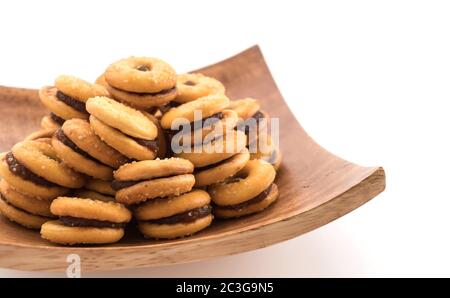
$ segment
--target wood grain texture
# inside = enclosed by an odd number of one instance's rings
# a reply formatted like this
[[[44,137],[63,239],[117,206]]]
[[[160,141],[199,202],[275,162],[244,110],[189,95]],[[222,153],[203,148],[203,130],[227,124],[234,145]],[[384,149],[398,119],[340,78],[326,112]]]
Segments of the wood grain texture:
[[[221,80],[227,88],[227,94],[233,99],[250,96],[261,100],[263,109],[269,111],[272,117],[280,117],[280,144],[284,159],[276,180],[280,193],[280,199],[265,212],[235,220],[218,220],[209,228],[189,238],[167,241],[153,241],[143,239],[132,226],[123,240],[116,244],[100,247],[62,247],[51,244],[41,239],[38,233],[24,229],[0,217],[0,267],[30,270],[62,271],[67,267],[66,258],[68,254],[75,253],[81,256],[83,271],[107,270],[154,266],[195,261],[213,257],[233,254],[265,247],[303,234],[326,224],[357,208],[384,190],[385,186],[385,173],[381,167],[361,167],[331,154],[313,141],[302,128],[286,105],[272,77],[259,48],[255,46],[236,56],[199,70],[205,74]],[[0,87],[0,151],[8,150],[12,145],[37,128],[41,117],[46,113],[38,99],[36,90]]]

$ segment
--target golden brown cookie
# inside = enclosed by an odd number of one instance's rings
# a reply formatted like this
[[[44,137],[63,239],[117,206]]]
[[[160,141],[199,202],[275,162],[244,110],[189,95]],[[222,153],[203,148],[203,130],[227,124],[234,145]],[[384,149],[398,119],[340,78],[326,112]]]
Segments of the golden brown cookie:
[[[214,215],[220,218],[233,218],[260,212],[268,207],[277,200],[278,196],[278,186],[274,183],[264,191],[256,197],[243,203],[234,205],[226,206],[215,206],[214,211]]]
[[[107,89],[111,95],[111,97],[121,102],[137,109],[147,110],[149,108],[162,106],[167,104],[174,99],[177,95],[177,89],[173,88],[165,90],[155,93],[138,93],[125,91],[115,88],[111,85],[107,85]]]
[[[20,210],[31,214],[36,215],[47,217],[54,217],[50,211],[50,201],[42,200],[35,197],[28,196],[20,193],[13,189],[3,178],[0,182],[0,193],[5,201],[16,208]]]
[[[179,124],[190,123],[211,117],[220,112],[228,107],[230,102],[228,98],[223,94],[215,94],[211,95],[208,95],[172,108],[163,115],[161,119],[161,126],[165,129],[178,129]]]
[[[107,125],[92,115],[90,118],[90,124],[96,134],[106,143],[124,155],[131,159],[140,160],[150,160],[158,157],[162,158],[166,156],[167,148],[166,139],[157,119],[153,116],[147,113],[143,114],[154,123],[158,131],[158,137],[154,140],[146,140],[135,138],[125,134],[118,130]]]
[[[182,161],[178,159],[171,158],[162,160],[158,159],[145,161],[135,162],[125,165],[118,169],[114,174],[115,179],[111,186],[117,191],[116,196],[116,200],[121,203],[128,205],[135,204],[151,199],[181,194],[190,191],[195,183],[195,179],[192,173],[194,166],[187,161]]]
[[[102,141],[94,132],[91,126],[86,120],[76,119],[72,119],[67,121],[63,124],[62,128],[57,130],[52,139],[52,144],[58,156],[65,164],[79,172],[98,179],[107,180],[112,180],[112,176],[113,168],[117,168],[128,161],[126,157]]]
[[[96,97],[88,100],[86,106],[86,107],[90,114],[107,125],[120,131],[125,134],[135,138],[146,140],[152,140],[156,139],[158,132],[157,126],[147,117],[141,112],[118,102],[112,99],[105,97]]]
[[[182,74],[177,76],[177,86],[178,94],[175,101],[180,103],[184,103],[198,99],[198,98],[214,94],[225,94],[225,88],[221,82],[213,78],[204,75],[199,73],[189,73],[187,74]]]
[[[168,131],[171,142],[182,145],[185,144],[193,144],[206,143],[223,135],[228,131],[233,130],[238,123],[239,118],[237,116],[236,112],[226,109],[216,114],[201,121],[191,123],[187,126],[183,127],[179,130],[172,130]]]
[[[74,99],[82,102],[86,102],[89,98],[99,96],[109,96],[108,92],[104,86],[97,84],[93,84],[81,79],[71,76],[65,75],[61,75],[55,79],[55,87],[60,91],[66,95]]]
[[[268,189],[274,181],[276,173],[272,165],[262,160],[257,159],[248,161],[245,167],[232,178],[220,183],[212,185],[208,189],[214,203],[219,206],[227,206],[240,204],[253,199]]]
[[[200,190],[195,190],[178,196],[173,196],[166,198],[160,198],[148,201],[139,206],[135,210],[135,215],[139,222],[139,228],[145,237],[161,239],[171,239],[191,235],[205,228],[211,224],[213,217],[211,214],[210,198],[207,192]]]
[[[118,89],[131,92],[142,93],[155,93],[174,88],[176,84],[176,72],[169,64],[157,58],[143,57],[128,57],[130,58],[120,60],[110,65],[105,72],[105,78],[108,84]]]
[[[10,169],[14,173],[21,172],[23,167],[23,172],[28,171],[31,175],[22,175],[31,177],[32,174],[48,182],[69,188],[79,188],[83,186],[85,182],[85,177],[82,175],[74,171],[58,160],[56,152],[52,146],[43,142],[31,141],[23,141],[13,146],[11,153],[7,159]],[[39,179],[35,179],[31,181],[38,180]]]
[[[104,227],[100,228],[94,227],[76,226],[72,227],[64,224],[60,221],[54,220],[53,221],[49,221],[42,225],[40,233],[42,238],[54,243],[66,245],[87,244],[105,244],[117,242],[124,236],[124,228],[112,228]]]
[[[54,114],[58,117],[67,120],[75,118],[88,119],[89,115],[86,110],[85,103],[81,101],[74,99],[58,90],[54,87],[48,86],[43,86],[39,91],[39,96],[42,103]]]
[[[45,179],[42,177],[34,173],[18,161],[15,157],[12,152],[0,154],[0,175],[15,189],[21,193],[34,197],[47,200],[51,200],[56,197],[65,194],[68,190],[68,189]],[[35,141],[25,141],[28,142],[40,143]],[[49,144],[41,143],[50,147],[52,147]]]
[[[0,194],[0,213],[4,216],[11,221],[31,229],[40,229],[42,224],[49,220],[49,218],[32,214],[21,210],[12,206],[12,205],[6,202]]]
[[[243,151],[235,155],[216,164],[214,164],[201,168],[196,168],[195,173],[195,178],[196,182],[195,186],[199,187],[206,186],[217,183],[221,182],[234,175],[243,168],[249,160],[250,155],[246,147]]]
[[[117,202],[97,200],[88,198],[64,197],[59,197],[52,202],[51,207],[51,212],[59,217],[59,221],[53,221],[42,226],[41,231],[41,236],[49,241],[62,244],[89,244],[112,243],[121,239],[124,233],[123,229],[126,223],[131,220],[131,213],[127,208]]]
[[[196,145],[190,149],[191,152],[184,151],[180,153],[176,153],[175,156],[186,159],[192,162],[196,168],[218,163],[235,155],[243,151],[246,145],[247,138],[245,134],[241,131],[232,130],[227,132],[224,136],[218,139],[214,139],[211,143]]]

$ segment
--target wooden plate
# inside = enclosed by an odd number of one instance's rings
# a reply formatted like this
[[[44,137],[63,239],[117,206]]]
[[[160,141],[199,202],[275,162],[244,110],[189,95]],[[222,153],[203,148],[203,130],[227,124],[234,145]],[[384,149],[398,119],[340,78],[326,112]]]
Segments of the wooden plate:
[[[280,142],[284,159],[276,181],[280,191],[280,197],[277,203],[262,213],[235,220],[217,221],[209,228],[192,237],[169,241],[152,241],[143,239],[133,228],[120,243],[99,247],[64,247],[53,245],[40,238],[39,233],[22,228],[0,216],[0,267],[30,270],[66,270],[66,256],[73,253],[81,255],[82,270],[87,271],[145,267],[188,262],[219,256],[234,254],[264,247],[298,236],[324,225],[357,208],[384,190],[385,186],[385,173],[381,167],[362,167],[342,159],[328,152],[313,141],[302,128],[288,108],[275,84],[258,46],[254,46],[236,56],[216,64],[200,69],[204,74],[217,78],[225,84],[229,96],[233,99],[250,96],[261,99],[263,108],[270,112],[271,116],[280,118]],[[41,117],[47,113],[39,101],[36,90],[5,87],[0,87],[0,151],[5,151],[28,134],[38,129]]]

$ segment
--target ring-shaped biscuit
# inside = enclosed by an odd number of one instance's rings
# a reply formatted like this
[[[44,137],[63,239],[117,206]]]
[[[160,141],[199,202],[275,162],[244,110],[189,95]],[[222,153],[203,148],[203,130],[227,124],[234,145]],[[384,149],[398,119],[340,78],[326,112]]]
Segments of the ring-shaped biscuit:
[[[41,233],[41,237],[51,242],[65,245],[84,244],[105,244],[117,242],[124,236],[124,229],[114,228],[77,227],[72,227],[66,226],[57,220],[47,222],[42,225],[40,233]]]
[[[192,145],[197,144],[202,142],[206,143],[223,135],[227,132],[235,128],[237,124],[239,119],[234,111],[226,109],[222,111],[222,115],[221,119],[210,124],[205,123],[201,129],[191,130],[190,142]],[[184,136],[182,131],[181,134],[180,146],[184,144]]]
[[[254,203],[250,202],[247,204],[244,203],[242,206],[237,205],[233,206],[216,206],[214,209],[214,215],[220,218],[234,218],[260,212],[267,208],[277,200],[279,194],[277,185],[274,182],[270,187],[270,189],[263,199]]]
[[[49,218],[37,215],[32,214],[21,210],[13,206],[5,201],[0,196],[0,213],[2,214],[11,221],[31,229],[40,229],[43,224],[49,220]]]
[[[225,94],[225,88],[221,82],[213,78],[204,75],[200,73],[189,73],[187,74],[181,74],[177,76],[177,86],[178,94],[176,97],[175,101],[180,103],[184,103],[189,102],[208,95],[215,94]]]
[[[123,155],[102,141],[95,133],[88,121],[77,119],[73,119],[65,122],[61,129],[64,133],[78,148],[87,153],[95,159],[106,165],[115,169],[128,162],[128,158]]]
[[[130,211],[123,205],[115,202],[98,200],[88,198],[66,197],[59,197],[52,202],[51,209],[52,214],[59,216],[70,216],[70,217],[117,223],[125,223],[130,221],[132,216]]]
[[[109,96],[108,92],[104,86],[97,84],[93,84],[86,81],[73,76],[61,75],[55,79],[55,85],[56,89],[73,98],[80,101],[85,102],[91,97],[102,96]]]
[[[9,183],[8,184],[18,191],[24,194],[42,199],[43,200],[51,200],[61,195],[67,194],[68,189],[58,186],[47,186],[39,185],[23,178],[11,172],[6,162],[6,157],[3,155],[0,160],[0,176]]]
[[[74,171],[59,161],[55,149],[47,143],[34,141],[24,141],[16,144],[12,149],[12,153],[16,159],[30,171],[50,182],[69,188],[79,188],[83,186],[85,182],[85,177],[82,175]]]
[[[142,221],[138,223],[138,227],[140,231],[146,238],[163,239],[172,239],[191,235],[204,229],[212,223],[214,216],[210,214],[200,218],[192,222],[187,223],[167,224],[156,224],[149,222]]]
[[[234,175],[243,168],[249,160],[250,155],[246,147],[243,151],[226,160],[222,162],[217,165],[212,165],[211,169],[208,166],[205,170],[201,168],[196,171],[195,176],[196,183],[195,186],[199,187],[206,186],[217,183],[221,182]]]
[[[257,159],[255,160],[250,160],[243,169],[236,174],[236,179],[234,179],[213,185],[208,189],[214,203],[219,206],[236,205],[252,199],[268,188],[274,181],[276,173],[272,165],[262,160]]]
[[[148,109],[154,107],[164,106],[171,101],[177,96],[177,89],[175,88],[156,93],[137,93],[124,91],[113,87],[107,84],[107,89],[113,98],[119,101],[137,109]]]
[[[241,131],[232,130],[227,132],[223,137],[216,139],[211,142],[207,144],[202,144],[196,145],[192,148],[191,152],[182,152],[174,155],[175,156],[186,159],[192,162],[195,167],[203,167],[220,162],[226,159],[231,157],[240,152],[245,148],[247,139],[245,134]]]
[[[176,107],[172,108],[162,116],[161,121],[161,126],[165,129],[171,129],[172,125],[174,125],[181,120],[191,122],[193,122],[200,119],[196,119],[197,113],[200,112],[201,114],[201,118],[204,119],[209,117],[227,108],[229,105],[230,100],[223,94],[215,94],[202,97],[193,101],[188,102]]]
[[[134,139],[125,134],[118,130],[107,125],[95,117],[91,115],[90,118],[90,124],[94,131],[101,139],[103,141],[116,150],[129,158],[139,160],[151,160],[155,158],[159,155],[162,150],[158,150],[158,152],[140,144]],[[165,140],[163,134],[159,134],[157,141],[160,148],[165,145]]]
[[[89,114],[81,112],[70,106],[65,103],[57,98],[56,95],[57,90],[55,87],[45,86],[39,90],[39,97],[42,103],[53,113],[59,117],[65,120],[74,119],[72,118],[88,119]]]
[[[176,84],[176,72],[169,64],[157,58],[143,57],[131,57],[129,58],[120,60],[108,66],[105,72],[105,80],[112,86],[125,91],[140,93],[154,93],[173,88]]]
[[[140,205],[134,210],[134,214],[137,219],[142,221],[146,221],[169,217],[174,215],[179,214],[198,208],[205,206],[210,204],[211,199],[208,193],[202,190],[197,189],[184,194],[177,196],[158,199],[148,201]]]
[[[22,194],[13,189],[3,178],[0,182],[0,193],[4,200],[15,207],[32,214],[47,217],[54,217],[50,211],[50,202],[45,200],[38,199],[38,198]]]
[[[185,174],[164,178],[160,178],[144,181],[128,187],[118,190],[116,194],[116,201],[127,205],[136,204],[151,199],[170,196],[179,195],[183,193],[188,192],[191,190],[195,183],[194,175],[190,174]]]
[[[147,117],[141,112],[107,97],[96,97],[88,100],[86,104],[86,108],[89,113],[104,123],[130,136],[146,140],[152,140],[156,139],[158,132],[157,126]]]
[[[193,164],[189,161],[185,159],[177,158],[171,157],[173,158],[150,160],[140,161],[126,164],[122,166],[114,172],[114,179],[121,181],[138,181],[150,179],[160,177],[165,177],[185,174],[189,174],[193,172],[194,168]]]

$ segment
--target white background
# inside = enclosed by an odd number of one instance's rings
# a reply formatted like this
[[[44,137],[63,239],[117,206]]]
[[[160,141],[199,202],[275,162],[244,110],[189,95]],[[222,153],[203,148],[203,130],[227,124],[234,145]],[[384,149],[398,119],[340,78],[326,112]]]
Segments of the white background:
[[[387,189],[384,193],[354,212],[326,226],[293,240],[257,251],[190,264],[156,268],[101,273],[94,276],[209,276],[315,276],[320,277],[356,276],[450,276],[450,270],[450,210],[449,182],[450,150],[449,134],[450,122],[450,5],[445,1],[168,1],[128,1],[119,3],[86,1],[2,1],[0,5],[0,84],[35,88],[51,83],[58,74],[67,73],[94,80],[111,61],[131,55],[157,56],[167,60],[181,72],[221,60],[257,43],[261,46],[276,80],[290,106],[305,129],[323,146],[339,156],[363,165],[383,165],[387,174]],[[54,275],[0,269],[0,276],[50,276]]]

